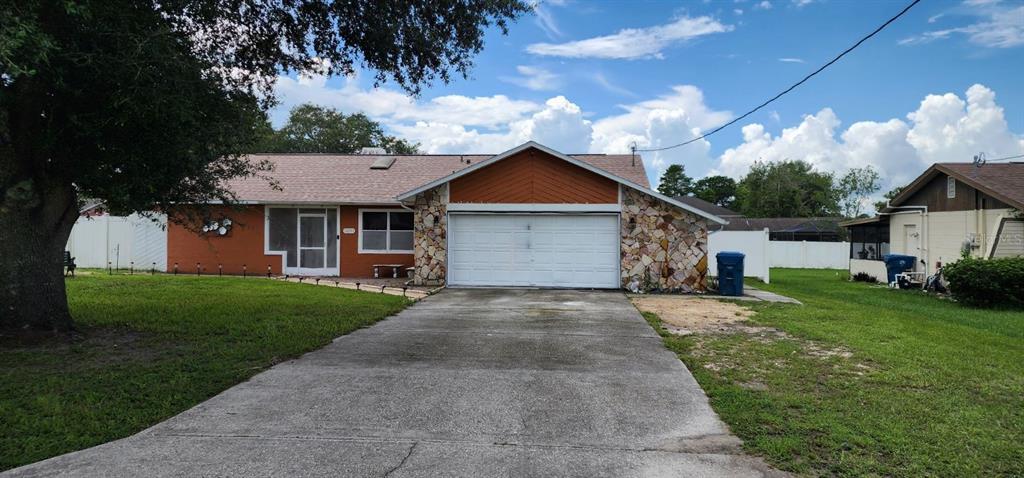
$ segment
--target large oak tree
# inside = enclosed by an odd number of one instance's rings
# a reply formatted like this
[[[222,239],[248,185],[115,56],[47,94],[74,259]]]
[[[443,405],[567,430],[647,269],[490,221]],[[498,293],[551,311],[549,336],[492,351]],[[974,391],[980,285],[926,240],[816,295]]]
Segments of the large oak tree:
[[[241,154],[257,142],[264,110],[273,104],[273,81],[279,73],[316,72],[343,76],[363,67],[374,72],[377,82],[392,81],[414,94],[425,84],[465,75],[483,45],[484,29],[494,24],[504,33],[508,22],[529,9],[521,0],[149,0],[0,0],[0,328],[66,330],[73,328],[64,290],[61,257],[83,197],[102,200],[112,212],[172,210],[178,205],[232,200],[231,192],[221,187],[225,178],[259,174],[264,165],[249,162]]]

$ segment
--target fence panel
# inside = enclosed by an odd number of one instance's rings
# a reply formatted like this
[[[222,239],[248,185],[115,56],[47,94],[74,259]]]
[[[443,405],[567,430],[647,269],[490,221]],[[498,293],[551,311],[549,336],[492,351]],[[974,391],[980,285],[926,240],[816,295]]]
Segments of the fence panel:
[[[717,263],[715,256],[718,252],[727,251],[740,252],[745,254],[744,263],[744,276],[758,278],[767,283],[769,282],[770,253],[769,229],[765,229],[761,231],[718,231],[710,233],[708,242],[709,254],[709,275],[717,277]]]
[[[167,253],[166,216],[160,216],[157,222],[134,214],[126,217],[103,215],[89,218],[81,217],[76,221],[66,248],[76,259],[76,265],[85,268],[106,268],[109,264],[113,267],[128,268],[131,262],[135,263],[136,270],[149,270],[155,264],[156,270],[165,270]]]
[[[850,242],[818,242],[796,241],[770,241],[770,267],[828,269],[847,269],[849,265]]]

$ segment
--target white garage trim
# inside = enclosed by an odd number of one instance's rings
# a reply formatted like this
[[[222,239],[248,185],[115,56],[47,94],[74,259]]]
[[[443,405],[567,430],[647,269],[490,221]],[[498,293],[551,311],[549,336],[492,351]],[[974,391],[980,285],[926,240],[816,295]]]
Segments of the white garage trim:
[[[600,213],[545,212],[527,213],[475,212],[453,212],[448,213],[447,256],[447,282],[450,287],[541,287],[564,288],[607,288],[616,289],[620,287],[621,246],[618,214]],[[573,226],[581,226],[589,228],[581,233],[574,233]],[[535,247],[536,241],[545,242],[544,247]],[[522,253],[528,250],[529,260],[525,260]],[[460,230],[460,224],[475,220]],[[527,227],[523,230],[514,230],[525,223]],[[525,240],[525,249],[520,243]],[[574,234],[581,237],[571,238]]]
[[[503,213],[516,212],[534,213],[538,212],[559,213],[569,212],[584,213],[618,213],[622,210],[620,204],[524,204],[488,203],[454,203],[448,205],[448,211],[455,212],[499,212]]]

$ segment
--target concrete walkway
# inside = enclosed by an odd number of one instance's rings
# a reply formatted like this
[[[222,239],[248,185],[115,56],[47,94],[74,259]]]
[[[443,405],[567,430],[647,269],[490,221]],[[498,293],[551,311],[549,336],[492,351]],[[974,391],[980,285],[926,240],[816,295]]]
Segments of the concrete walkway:
[[[372,327],[341,337],[329,346],[273,368],[177,416],[129,438],[55,458],[8,472],[12,476],[583,476],[669,476],[734,477],[777,475],[759,460],[739,454],[738,443],[712,411],[694,379],[621,293],[535,290],[445,290]]]

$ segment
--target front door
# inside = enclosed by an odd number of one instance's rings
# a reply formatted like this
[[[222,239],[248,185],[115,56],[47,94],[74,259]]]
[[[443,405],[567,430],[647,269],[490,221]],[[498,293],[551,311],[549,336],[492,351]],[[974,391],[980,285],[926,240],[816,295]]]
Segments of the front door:
[[[908,224],[904,226],[904,242],[905,254],[914,256],[920,259],[920,239],[917,226],[916,224]]]
[[[298,267],[296,272],[300,275],[333,275],[334,270],[327,271],[328,218],[325,213],[314,213],[300,212],[298,223],[299,248],[298,253]]]

